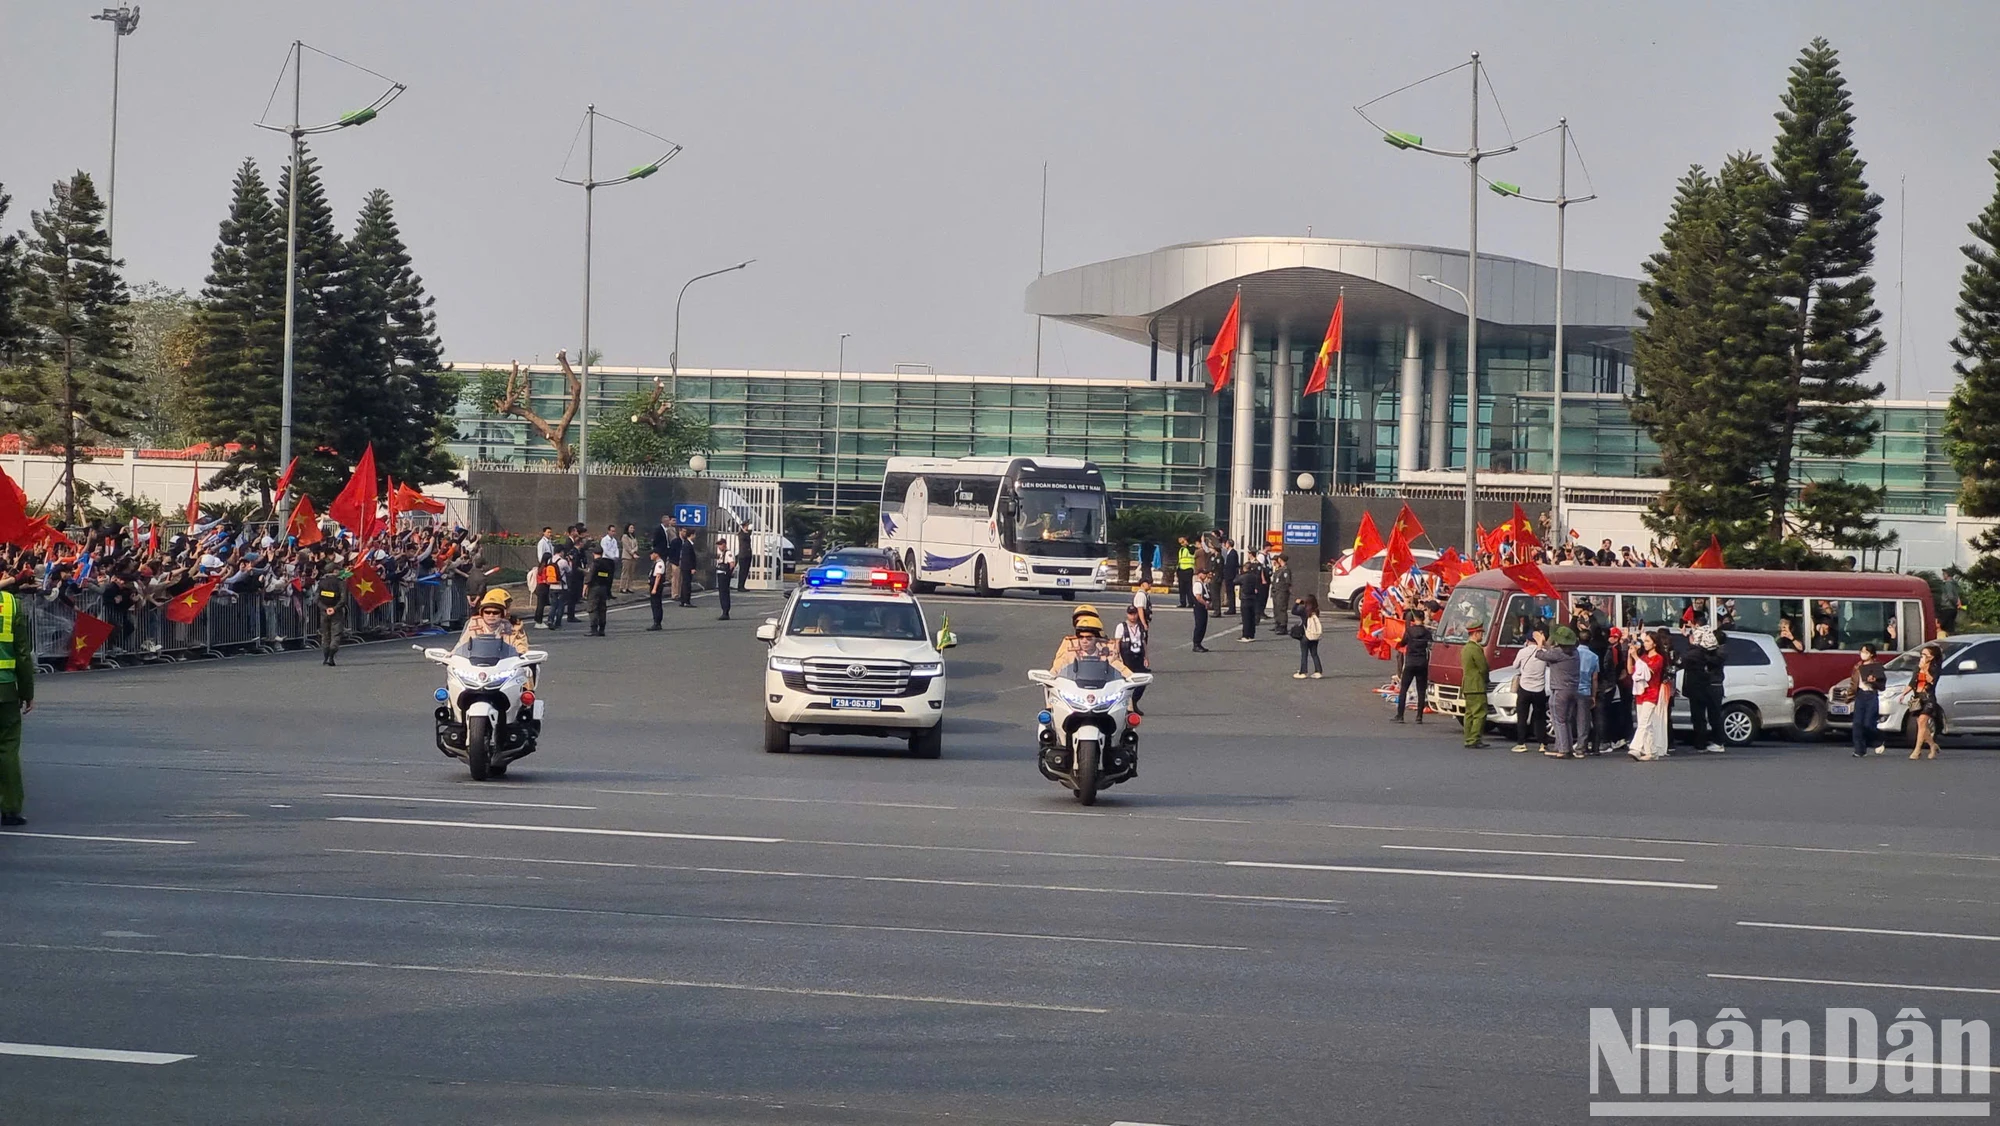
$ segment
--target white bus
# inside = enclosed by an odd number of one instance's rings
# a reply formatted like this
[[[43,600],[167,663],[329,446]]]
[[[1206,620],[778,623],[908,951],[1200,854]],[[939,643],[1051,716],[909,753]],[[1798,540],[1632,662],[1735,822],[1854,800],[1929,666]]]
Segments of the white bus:
[[[898,554],[920,592],[942,584],[970,587],[984,595],[1015,589],[1053,592],[1068,600],[1078,591],[1102,591],[1111,568],[1106,556],[1107,500],[1101,472],[1090,462],[1069,458],[992,457],[948,458],[892,457],[887,462],[880,506],[880,546]]]

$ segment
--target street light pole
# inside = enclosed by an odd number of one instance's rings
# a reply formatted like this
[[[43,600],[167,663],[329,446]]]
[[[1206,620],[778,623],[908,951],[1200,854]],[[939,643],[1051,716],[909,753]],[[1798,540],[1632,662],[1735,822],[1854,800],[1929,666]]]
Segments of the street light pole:
[[[1478,52],[1472,52],[1469,64],[1472,73],[1469,147],[1462,151],[1444,150],[1424,145],[1421,135],[1377,128],[1392,147],[1465,160],[1469,174],[1469,214],[1468,287],[1463,291],[1444,285],[1464,298],[1467,308],[1467,429],[1464,491],[1463,538],[1468,559],[1478,550],[1475,541],[1476,519],[1478,400],[1478,204],[1481,179],[1478,169],[1480,160],[1516,151],[1518,144],[1483,150],[1479,146],[1479,93],[1483,67]],[[1360,106],[1355,109],[1374,126]]]
[[[1595,193],[1574,198],[1568,197],[1566,171],[1570,141],[1567,120],[1559,118],[1559,165],[1557,195],[1552,198],[1529,196],[1517,185],[1500,181],[1491,183],[1491,189],[1501,195],[1551,205],[1556,208],[1556,274],[1552,374],[1553,408],[1551,472],[1551,490],[1553,530],[1558,544],[1562,543],[1566,534],[1562,481],[1562,411],[1566,366],[1564,310],[1566,209],[1568,205],[1596,199]]]
[[[753,258],[727,267],[701,274],[689,279],[681,288],[676,301],[674,327],[673,348],[670,354],[671,381],[669,394],[671,399],[677,403],[678,348],[680,340],[681,304],[689,287],[698,281],[746,268],[757,260]]]
[[[834,405],[834,422],[832,516],[838,517],[842,425],[840,412],[844,365],[845,340],[853,334],[844,332],[839,335],[839,356],[837,362]]]
[[[116,151],[119,109],[119,87],[122,38],[133,33],[138,25],[140,16],[139,6],[121,6],[117,8],[106,8],[90,19],[110,22],[114,29],[114,60],[111,111],[110,149],[107,173],[107,205],[106,222],[107,244],[113,242],[115,230]]]

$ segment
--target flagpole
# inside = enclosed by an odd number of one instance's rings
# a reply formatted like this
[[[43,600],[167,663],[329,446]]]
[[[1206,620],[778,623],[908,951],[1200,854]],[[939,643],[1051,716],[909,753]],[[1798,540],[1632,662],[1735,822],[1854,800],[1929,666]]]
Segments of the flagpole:
[[[1341,425],[1344,415],[1344,322],[1340,341],[1335,353],[1335,392],[1334,396],[1335,410],[1332,459],[1330,478],[1333,493],[1337,495],[1337,488],[1339,484],[1340,463]],[[1344,308],[1344,286],[1341,286],[1337,299],[1337,308]]]

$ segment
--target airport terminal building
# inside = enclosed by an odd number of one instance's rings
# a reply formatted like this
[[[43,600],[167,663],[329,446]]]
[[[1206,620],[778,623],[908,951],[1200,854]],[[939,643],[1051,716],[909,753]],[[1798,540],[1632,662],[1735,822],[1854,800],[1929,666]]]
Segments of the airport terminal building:
[[[915,366],[874,373],[604,367],[590,372],[590,416],[610,418],[630,393],[660,382],[715,429],[710,474],[781,480],[788,500],[830,501],[836,479],[842,508],[874,498],[888,456],[1046,455],[1087,458],[1100,466],[1117,503],[1202,509],[1226,520],[1233,493],[1290,492],[1301,472],[1344,493],[1413,488],[1446,494],[1461,484],[1467,444],[1465,320],[1468,257],[1463,250],[1329,239],[1244,238],[1185,244],[1049,274],[1028,286],[1025,311],[1133,342],[1133,364],[1127,378],[1072,379],[946,374]],[[1555,270],[1537,263],[1483,254],[1479,261],[1479,404],[1475,442],[1482,485],[1547,490],[1553,438]],[[1637,280],[1572,270],[1565,289],[1562,464],[1566,489],[1642,498],[1658,456],[1628,409]],[[1882,428],[1868,454],[1844,463],[1804,461],[1805,475],[1858,478],[1887,489],[1890,513],[1943,515],[1959,483],[1941,447],[1942,403],[1881,402]],[[518,419],[492,416],[473,404],[461,407],[459,455],[472,461],[549,461],[553,452]],[[1212,395],[1201,359],[1237,293],[1243,300],[1236,383]],[[1338,386],[1309,397],[1301,394],[1337,299],[1345,295],[1345,330]],[[532,367],[536,411],[559,416],[562,380],[555,365]]]

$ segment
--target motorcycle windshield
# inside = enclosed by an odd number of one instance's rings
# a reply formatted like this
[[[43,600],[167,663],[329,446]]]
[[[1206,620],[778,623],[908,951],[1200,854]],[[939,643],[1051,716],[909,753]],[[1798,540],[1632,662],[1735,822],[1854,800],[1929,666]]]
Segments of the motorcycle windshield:
[[[463,657],[471,664],[477,667],[492,667],[500,661],[517,655],[515,648],[507,639],[495,636],[481,636],[468,639],[455,650],[455,655]]]
[[[1109,661],[1099,658],[1087,657],[1074,660],[1057,671],[1056,676],[1072,681],[1081,689],[1101,689],[1112,680],[1117,678],[1117,672]]]

